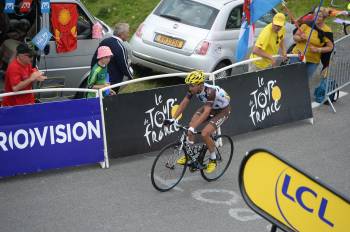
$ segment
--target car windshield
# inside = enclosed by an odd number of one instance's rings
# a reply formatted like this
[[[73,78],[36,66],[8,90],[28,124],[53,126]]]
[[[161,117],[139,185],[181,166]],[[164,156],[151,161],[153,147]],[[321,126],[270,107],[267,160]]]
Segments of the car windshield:
[[[167,18],[176,21],[189,25],[205,29],[210,29],[219,11],[219,10],[209,6],[196,2],[188,0],[163,0],[162,2],[155,11],[154,14],[158,15],[158,16]]]

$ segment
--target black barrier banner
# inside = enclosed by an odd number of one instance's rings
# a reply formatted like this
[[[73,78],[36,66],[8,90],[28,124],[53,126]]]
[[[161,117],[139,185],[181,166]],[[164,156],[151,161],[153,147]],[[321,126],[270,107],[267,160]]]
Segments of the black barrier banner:
[[[229,135],[235,135],[251,131],[305,119],[312,118],[312,113],[308,82],[306,75],[306,69],[304,64],[294,64],[267,70],[239,75],[216,81],[216,84],[225,89],[230,96],[232,109],[230,118],[222,125],[222,132]],[[173,126],[168,129],[162,127],[163,120],[170,117],[171,113],[180,103],[187,90],[186,85],[179,85],[127,94],[106,97],[103,101],[105,114],[107,140],[109,156],[116,157],[148,152],[158,150],[166,144],[174,141],[179,137],[178,129]],[[187,124],[195,111],[202,104],[194,97],[184,114],[179,123]]]
[[[247,73],[223,80],[219,80],[216,84],[222,87],[228,92],[231,97],[231,105],[232,109],[230,122],[225,124],[222,128],[223,133],[231,135],[235,135],[251,131],[270,127],[313,117],[312,112],[308,80],[306,74],[306,69],[305,64],[300,63],[256,72]]]

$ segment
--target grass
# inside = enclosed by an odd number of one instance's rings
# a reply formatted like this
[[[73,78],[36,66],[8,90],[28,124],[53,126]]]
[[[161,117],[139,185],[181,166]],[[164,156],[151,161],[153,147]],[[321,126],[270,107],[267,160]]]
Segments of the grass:
[[[155,7],[159,2],[159,0],[137,0],[133,1],[125,0],[81,0],[83,2],[92,14],[101,19],[109,25],[112,26],[118,22],[126,22],[130,24],[130,30],[131,36],[137,29],[139,24],[143,22],[148,15]],[[303,15],[319,4],[320,0],[286,0],[287,6],[294,15],[295,17],[299,17]],[[179,79],[163,79],[133,84],[126,87],[120,92],[131,92],[154,88],[179,83]],[[331,27],[335,35],[335,39],[343,35],[341,26],[332,22],[334,19],[327,19],[326,23]],[[139,70],[135,76],[137,77],[151,75],[155,75],[155,73],[149,72],[149,73],[141,71],[142,75]],[[323,6],[330,6],[331,0],[324,0]],[[343,0],[336,0],[338,1],[343,2]]]
[[[127,0],[82,0],[92,14],[101,19],[109,25],[112,26],[119,22],[126,22],[130,24],[131,33],[134,33],[139,25],[155,7],[159,2],[159,0],[137,0],[133,1]]]

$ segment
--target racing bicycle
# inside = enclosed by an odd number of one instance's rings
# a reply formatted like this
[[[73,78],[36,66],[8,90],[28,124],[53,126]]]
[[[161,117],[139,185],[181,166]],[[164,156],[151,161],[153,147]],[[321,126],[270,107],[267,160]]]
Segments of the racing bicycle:
[[[180,182],[184,175],[187,168],[192,172],[199,171],[202,177],[208,182],[217,180],[223,175],[228,168],[232,160],[234,148],[233,141],[228,135],[218,134],[214,133],[211,138],[215,141],[217,166],[215,171],[209,174],[205,172],[206,167],[209,161],[209,153],[207,145],[203,143],[197,143],[191,146],[187,141],[187,136],[188,128],[177,123],[175,125],[182,133],[179,141],[166,145],[159,153],[156,157],[153,163],[151,173],[151,178],[152,184],[158,191],[165,192],[172,189]],[[177,164],[177,160],[183,155],[185,155],[186,159],[185,165]],[[194,133],[198,135],[202,132],[198,131]]]

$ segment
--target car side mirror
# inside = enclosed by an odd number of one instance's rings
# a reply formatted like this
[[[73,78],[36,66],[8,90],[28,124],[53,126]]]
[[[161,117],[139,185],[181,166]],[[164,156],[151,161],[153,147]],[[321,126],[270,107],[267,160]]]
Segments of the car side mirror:
[[[43,49],[45,55],[48,55],[50,52],[50,45],[48,44],[44,47],[44,51]]]

